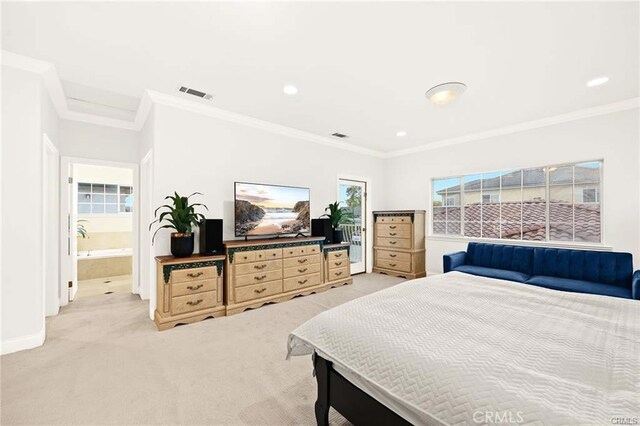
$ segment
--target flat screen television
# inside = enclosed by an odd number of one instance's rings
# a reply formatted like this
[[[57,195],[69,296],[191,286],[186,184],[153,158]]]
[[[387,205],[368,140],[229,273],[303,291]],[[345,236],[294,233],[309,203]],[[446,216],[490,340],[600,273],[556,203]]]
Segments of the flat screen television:
[[[261,236],[308,233],[310,228],[310,192],[308,188],[239,182],[235,182],[235,233],[236,237],[247,236]]]

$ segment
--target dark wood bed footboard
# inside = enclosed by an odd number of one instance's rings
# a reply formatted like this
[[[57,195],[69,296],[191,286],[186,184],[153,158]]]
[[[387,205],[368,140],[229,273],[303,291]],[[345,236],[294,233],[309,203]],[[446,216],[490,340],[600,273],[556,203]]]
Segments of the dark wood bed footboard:
[[[330,406],[335,409],[348,420],[355,425],[411,425],[405,420],[371,396],[354,385],[334,370],[331,362],[314,353],[313,358],[314,369],[318,386],[318,396],[315,406],[316,421],[319,426],[328,426],[328,416]]]

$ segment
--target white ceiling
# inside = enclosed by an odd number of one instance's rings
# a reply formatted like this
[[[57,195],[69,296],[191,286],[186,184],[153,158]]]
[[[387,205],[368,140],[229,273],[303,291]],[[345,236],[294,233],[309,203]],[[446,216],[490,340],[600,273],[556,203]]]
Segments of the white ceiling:
[[[71,87],[93,101],[112,106],[121,99],[123,109],[131,108],[131,98],[140,99],[146,88],[174,95],[179,84],[214,94],[213,106],[324,136],[337,131],[351,136],[342,143],[390,152],[632,98],[639,96],[639,6],[638,2],[496,3],[360,3],[246,3],[86,2],[2,3],[2,49],[53,63],[67,91]],[[428,102],[423,93],[432,86],[448,81],[463,81],[469,88],[458,102],[442,108]],[[607,85],[587,89],[585,82],[602,74],[611,78]],[[281,93],[286,83],[296,84],[300,93],[292,97]],[[395,136],[401,129],[409,134],[402,139]]]

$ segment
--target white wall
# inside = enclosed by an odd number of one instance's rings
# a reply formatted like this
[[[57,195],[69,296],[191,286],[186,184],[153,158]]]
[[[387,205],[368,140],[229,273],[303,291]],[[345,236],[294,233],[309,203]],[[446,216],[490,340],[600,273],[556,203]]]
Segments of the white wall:
[[[630,110],[488,139],[474,141],[387,160],[386,207],[394,209],[425,209],[430,217],[430,187],[432,178],[444,177],[472,173],[504,170],[513,168],[541,166],[586,160],[604,159],[603,200],[603,221],[604,243],[616,251],[631,252],[634,256],[635,267],[640,268],[640,249],[638,242],[640,231],[640,209],[639,119],[637,110]],[[431,236],[427,241],[427,271],[442,272],[442,254],[465,249],[466,240],[453,241]]]
[[[65,120],[60,120],[59,150],[62,156],[130,163],[139,163],[140,132],[81,122]]]
[[[339,174],[370,178],[369,203],[372,209],[383,208],[382,200],[384,176],[384,163],[382,159],[292,138],[163,105],[155,105],[155,135],[153,145],[154,176],[153,193],[154,205],[159,206],[165,196],[175,191],[185,195],[198,190],[205,195],[197,199],[209,207],[206,217],[224,219],[224,239],[234,239],[234,181],[241,181],[309,187],[311,196],[311,217],[317,217],[324,213],[325,206],[337,199],[337,179]],[[165,255],[170,253],[170,239],[168,230],[162,230],[155,239],[155,255]],[[367,257],[371,262],[371,249]]]
[[[155,288],[155,265],[152,245],[148,227],[153,219],[153,210],[154,210],[152,194],[153,190],[153,153],[152,148],[154,143],[155,129],[155,110],[152,108],[141,131],[140,140],[140,149],[139,153],[140,161],[140,182],[139,189],[140,222],[139,233],[140,261],[139,265],[140,275],[140,283],[139,294],[142,299],[151,299],[149,314],[152,319],[154,313],[156,292],[151,290]]]
[[[42,130],[43,113],[41,76],[7,67],[2,67],[2,197],[3,201],[1,218],[2,222],[2,311],[1,316],[2,354],[41,345],[45,338],[44,315],[43,261],[39,248],[43,246],[43,224],[42,165],[43,153]],[[17,199],[20,205],[19,212],[14,208]],[[51,126],[47,125],[48,130],[55,134]]]

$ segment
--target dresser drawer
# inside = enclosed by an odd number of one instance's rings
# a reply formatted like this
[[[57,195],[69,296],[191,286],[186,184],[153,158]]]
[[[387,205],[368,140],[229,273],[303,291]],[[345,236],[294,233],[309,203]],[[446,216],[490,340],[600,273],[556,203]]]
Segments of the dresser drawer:
[[[269,249],[267,250],[259,250],[254,252],[255,254],[255,261],[274,260],[283,258],[282,257],[282,249]]]
[[[282,279],[282,269],[275,269],[277,270],[255,272],[248,274],[244,275],[240,275],[235,278],[235,286],[242,286],[262,283]]]
[[[289,247],[283,249],[283,257],[288,258],[307,255],[316,254],[320,253],[320,249],[319,245],[312,245],[308,246]]]
[[[411,263],[409,262],[398,261],[396,260],[378,259],[377,265],[382,268],[389,269],[406,272],[411,272]]]
[[[241,287],[237,287],[235,290],[235,302],[238,303],[273,295],[282,292],[282,280],[253,285],[249,285]]]
[[[269,261],[255,262],[235,265],[235,271],[236,275],[253,274],[259,272],[264,272],[281,269],[282,267],[282,260],[275,260]]]
[[[376,224],[376,235],[382,237],[410,238],[412,229],[410,224]]]
[[[216,295],[216,291],[210,291],[201,293],[182,296],[173,297],[171,301],[171,314],[176,315],[209,308],[214,307],[217,299]]]
[[[171,295],[174,297],[188,295],[210,291],[217,290],[218,279],[214,279],[212,280],[203,280],[191,282],[180,283],[176,283],[172,284],[171,289]]]
[[[285,279],[283,283],[284,291],[293,291],[302,288],[318,285],[321,283],[321,277],[319,272],[317,273],[289,278]]]
[[[377,216],[376,219],[376,223],[399,223],[397,224],[406,223],[411,224],[411,218],[408,216]]]
[[[348,258],[340,258],[342,259],[328,260],[327,259],[327,263],[329,270],[338,269],[343,268],[350,265],[349,260]]]
[[[348,259],[348,252],[345,248],[345,250],[341,250],[333,251],[328,252],[327,259],[329,261],[339,260],[343,260]]]
[[[286,278],[295,277],[308,274],[320,272],[321,268],[321,264],[319,263],[314,263],[297,266],[284,269],[284,277]]]
[[[410,262],[411,258],[411,254],[406,252],[398,252],[386,250],[376,250],[376,256],[378,260],[386,259],[386,260],[406,262]]]
[[[256,259],[256,251],[243,251],[241,252],[236,252],[234,255],[234,260],[233,258],[234,263],[239,264],[251,262],[254,262]]]
[[[218,278],[217,267],[202,267],[200,268],[194,268],[178,270],[173,270],[171,273],[171,280],[172,284],[186,282],[198,281],[201,280],[213,279]]]
[[[376,237],[376,246],[393,248],[402,249],[407,249],[411,248],[411,240],[406,238],[396,238]]]
[[[289,268],[297,266],[304,266],[317,263],[320,263],[320,255],[315,254],[313,255],[304,256],[300,256],[293,258],[286,258],[283,260],[284,268]]]
[[[329,270],[328,277],[328,281],[332,281],[348,277],[350,276],[350,267],[342,267],[344,268],[332,269],[334,270]]]

